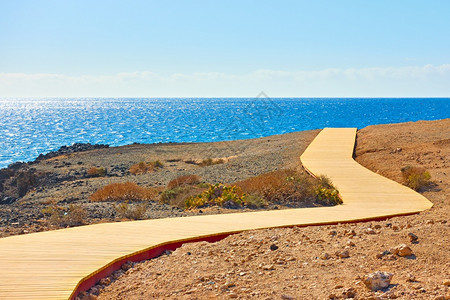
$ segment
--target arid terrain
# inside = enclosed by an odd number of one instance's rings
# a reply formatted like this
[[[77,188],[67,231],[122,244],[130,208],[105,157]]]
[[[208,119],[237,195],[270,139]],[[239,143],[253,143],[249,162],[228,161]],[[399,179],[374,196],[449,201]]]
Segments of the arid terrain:
[[[172,252],[148,261],[127,264],[86,293],[79,294],[81,299],[230,299],[428,299],[450,299],[450,183],[450,119],[445,120],[371,126],[358,131],[355,159],[364,166],[389,178],[403,183],[401,169],[407,166],[424,167],[431,175],[431,184],[419,191],[434,204],[432,209],[415,215],[391,218],[387,220],[336,225],[251,231],[230,236],[216,243],[189,243]],[[53,224],[42,210],[55,205],[64,209],[75,203],[87,210],[85,224],[110,221],[122,221],[115,210],[113,202],[91,202],[88,196],[107,183],[130,181],[149,187],[165,187],[169,181],[181,175],[196,174],[205,182],[231,183],[271,171],[288,168],[302,170],[298,158],[319,131],[307,131],[251,140],[198,144],[176,144],[134,145],[64,154],[30,164],[19,165],[13,176],[1,176],[3,199],[0,208],[0,237],[59,228],[62,226]],[[212,207],[204,209],[185,210],[152,200],[146,212],[146,218],[155,218],[242,211],[250,209],[231,209]],[[385,271],[394,274],[390,286],[380,291],[372,292],[363,283],[364,276],[375,271]],[[164,165],[158,171],[135,176],[129,172],[131,166],[142,161],[160,160]],[[412,255],[402,257],[389,251],[400,244],[405,244],[412,249]],[[23,180],[24,173],[33,175],[23,196],[18,195],[18,181]],[[202,167],[196,163],[207,158],[222,159],[224,163]],[[88,176],[87,171],[93,167],[107,169],[106,176]],[[264,209],[282,209],[281,204]],[[412,241],[410,233],[418,237]]]
[[[125,220],[116,211],[116,201],[91,202],[89,198],[95,191],[110,183],[131,182],[148,188],[164,189],[170,181],[180,176],[192,174],[198,175],[204,183],[232,183],[267,172],[284,169],[301,169],[298,158],[319,131],[311,131],[299,132],[250,140],[210,143],[188,144],[136,144],[120,147],[104,148],[72,153],[64,153],[67,149],[50,155],[31,163],[16,163],[8,168],[0,170],[0,237],[62,228],[71,225],[53,221],[49,215],[42,213],[49,208],[67,212],[72,204],[80,208],[87,213],[80,224],[88,224]],[[142,218],[147,219],[245,211],[246,209],[239,210],[215,207],[200,209],[186,210],[160,202],[157,196],[151,201],[145,201],[148,206]],[[157,161],[162,163],[163,167],[153,172],[135,175],[129,172],[130,167],[141,162]],[[90,176],[88,173],[90,168],[102,168],[106,170],[105,176]],[[197,163],[209,159],[217,160],[222,159],[223,163],[206,166],[201,166]],[[284,205],[269,205],[266,209],[282,209]],[[131,207],[139,203],[130,203]]]
[[[136,264],[121,276],[107,278],[106,282],[115,281],[103,289],[99,295],[98,299],[227,299],[231,298],[246,299],[450,299],[450,179],[450,119],[441,121],[408,123],[389,125],[370,126],[359,131],[355,153],[356,160],[373,171],[401,182],[401,168],[408,165],[424,167],[431,173],[433,184],[421,191],[435,205],[432,209],[416,215],[396,217],[381,221],[299,228],[272,229],[246,232],[228,237],[216,243],[205,242],[186,244],[173,252],[155,259]],[[394,274],[389,288],[375,292],[370,291],[363,283],[364,276],[375,271],[385,271]],[[412,255],[405,257],[386,252],[400,244],[405,244],[412,249]],[[338,256],[347,249],[349,257],[343,259]],[[419,238],[415,241],[411,241],[410,232]]]

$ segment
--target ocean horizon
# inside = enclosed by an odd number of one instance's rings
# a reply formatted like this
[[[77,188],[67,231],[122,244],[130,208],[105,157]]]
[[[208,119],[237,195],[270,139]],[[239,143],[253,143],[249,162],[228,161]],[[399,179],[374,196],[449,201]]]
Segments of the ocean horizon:
[[[107,144],[113,147],[135,143],[149,143],[212,142],[255,138],[298,131],[317,129],[328,127],[356,127],[360,129],[370,125],[450,118],[450,98],[270,98],[263,95],[256,98],[4,98],[0,100],[0,168],[6,167],[13,162],[34,160],[39,154],[57,150],[62,146],[77,143]]]

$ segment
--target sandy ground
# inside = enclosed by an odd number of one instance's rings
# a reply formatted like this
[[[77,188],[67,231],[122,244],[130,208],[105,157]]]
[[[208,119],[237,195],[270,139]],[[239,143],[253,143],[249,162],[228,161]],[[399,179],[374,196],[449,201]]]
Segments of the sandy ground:
[[[396,217],[381,221],[323,226],[250,231],[228,237],[216,243],[196,243],[186,244],[175,251],[154,259],[129,266],[105,279],[92,290],[91,298],[106,299],[274,299],[450,299],[450,224],[449,220],[450,204],[450,120],[371,126],[358,131],[355,157],[358,162],[370,169],[396,181],[402,182],[400,169],[408,165],[424,167],[431,173],[433,184],[421,192],[435,204],[433,208],[419,214],[403,217]],[[386,271],[394,274],[390,286],[384,290],[372,292],[362,282],[364,276],[375,271]],[[412,249],[412,255],[403,257],[385,252],[400,244],[405,244]],[[283,148],[295,143],[294,138],[279,146]],[[419,240],[411,242],[408,233],[416,234]],[[348,258],[338,257],[344,251],[348,252]],[[289,157],[297,159],[301,151],[300,151]],[[273,153],[273,160],[277,160],[280,153]]]

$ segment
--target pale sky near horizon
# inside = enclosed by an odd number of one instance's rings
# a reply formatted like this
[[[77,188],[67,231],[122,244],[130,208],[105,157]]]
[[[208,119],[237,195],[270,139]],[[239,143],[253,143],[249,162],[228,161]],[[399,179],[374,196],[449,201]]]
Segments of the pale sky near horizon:
[[[0,0],[0,97],[224,97],[252,97],[263,91],[271,97],[450,97],[450,1],[381,0],[375,1],[233,1],[172,1]]]

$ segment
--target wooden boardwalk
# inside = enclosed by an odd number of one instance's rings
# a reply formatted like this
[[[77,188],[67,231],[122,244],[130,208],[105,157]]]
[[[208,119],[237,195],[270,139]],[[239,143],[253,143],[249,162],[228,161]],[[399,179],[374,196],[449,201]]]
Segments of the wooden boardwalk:
[[[73,298],[77,292],[87,288],[100,278],[115,270],[128,259],[135,260],[153,257],[165,249],[172,249],[186,241],[199,240],[214,240],[232,233],[255,229],[290,226],[303,226],[384,218],[389,216],[411,214],[430,208],[433,204],[421,195],[401,185],[374,173],[361,166],[352,159],[356,129],[331,129],[327,128],[320,133],[301,157],[302,163],[312,174],[329,176],[339,190],[344,202],[343,206],[310,208],[177,218],[101,224],[16,236],[0,239],[0,264],[2,268],[0,275],[0,299],[64,299]]]

